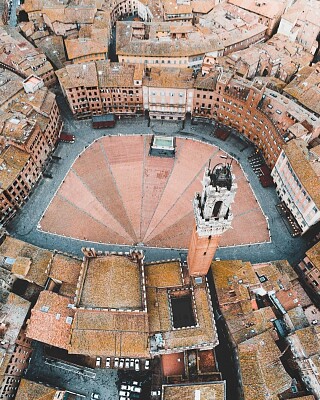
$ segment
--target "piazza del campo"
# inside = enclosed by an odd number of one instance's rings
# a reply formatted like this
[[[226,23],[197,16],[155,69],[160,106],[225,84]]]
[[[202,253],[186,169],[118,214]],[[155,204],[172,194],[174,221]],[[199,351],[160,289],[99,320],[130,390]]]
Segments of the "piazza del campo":
[[[320,0],[0,0],[0,399],[35,400],[284,400],[289,399],[320,400]]]

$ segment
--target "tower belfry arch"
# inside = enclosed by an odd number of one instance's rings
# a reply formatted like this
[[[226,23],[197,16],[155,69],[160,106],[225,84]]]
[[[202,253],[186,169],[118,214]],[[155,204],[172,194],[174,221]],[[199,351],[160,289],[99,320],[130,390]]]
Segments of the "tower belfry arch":
[[[231,211],[231,204],[233,203],[237,187],[234,176],[232,173],[232,167],[231,163],[220,163],[211,168],[209,164],[205,170],[202,185],[202,193],[196,193],[193,202],[193,207],[195,218],[195,224],[193,230],[188,252],[188,263],[190,275],[195,276],[199,276],[206,275],[209,269],[220,240],[221,235],[230,228],[233,219],[233,215]]]

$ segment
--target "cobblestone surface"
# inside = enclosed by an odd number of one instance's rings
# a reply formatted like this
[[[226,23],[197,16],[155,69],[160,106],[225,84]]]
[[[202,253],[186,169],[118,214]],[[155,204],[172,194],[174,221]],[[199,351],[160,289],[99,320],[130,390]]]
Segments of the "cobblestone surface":
[[[131,119],[125,119],[118,121],[115,128],[98,130],[91,129],[91,121],[74,121],[64,102],[60,98],[60,104],[64,118],[64,130],[75,135],[76,139],[75,144],[59,143],[54,155],[61,157],[61,160],[53,160],[49,166],[53,179],[43,178],[35,189],[29,200],[19,212],[16,217],[8,226],[8,230],[13,236],[48,249],[56,249],[73,254],[81,255],[81,247],[93,246],[98,249],[104,250],[127,251],[127,246],[104,245],[67,238],[42,232],[37,229],[37,224],[78,154],[96,139],[102,136],[112,135],[145,134],[160,133],[170,135],[178,134],[216,145],[236,158],[240,163],[252,187],[256,197],[264,213],[268,218],[272,243],[219,248],[215,256],[224,259],[240,259],[255,262],[260,262],[281,259],[287,259],[292,263],[296,263],[301,257],[307,247],[307,237],[292,238],[276,210],[275,206],[279,201],[274,188],[263,188],[250,166],[248,158],[253,149],[240,138],[232,134],[224,143],[212,135],[214,125],[208,124],[200,124],[193,127],[188,120],[182,130],[182,123],[160,121],[152,123],[149,128],[145,117],[138,117]],[[175,249],[165,249],[140,246],[145,251],[146,261],[177,258],[183,251]]]

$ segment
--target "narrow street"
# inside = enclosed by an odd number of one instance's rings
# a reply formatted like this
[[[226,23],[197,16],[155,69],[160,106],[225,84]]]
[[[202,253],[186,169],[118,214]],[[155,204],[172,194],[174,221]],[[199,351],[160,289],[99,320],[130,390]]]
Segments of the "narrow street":
[[[91,393],[97,393],[101,396],[101,400],[114,400],[118,395],[116,383],[117,377],[117,370],[99,368],[95,369],[85,368],[49,358],[44,354],[44,346],[39,342],[33,341],[33,346],[34,350],[31,357],[29,366],[26,372],[25,377],[31,380],[51,385],[55,387],[63,388],[78,395],[76,399],[90,399]]]
[[[293,264],[297,263],[302,257],[308,245],[308,236],[294,238],[290,235],[284,223],[276,209],[276,205],[279,200],[273,187],[263,188],[248,161],[248,156],[252,153],[252,148],[248,147],[243,150],[245,144],[239,137],[232,135],[224,142],[212,136],[213,125],[209,124],[204,124],[193,126],[187,121],[182,131],[182,123],[163,122],[155,122],[149,128],[147,120],[143,117],[118,121],[116,127],[110,129],[95,130],[91,128],[91,120],[79,121],[74,120],[67,109],[64,99],[58,98],[64,118],[64,131],[75,135],[76,139],[74,144],[60,143],[54,154],[62,159],[51,163],[50,172],[52,179],[46,178],[41,179],[38,185],[33,191],[29,200],[17,214],[14,220],[8,224],[7,229],[13,236],[45,248],[58,250],[77,255],[81,255],[81,247],[94,247],[100,250],[127,251],[131,246],[110,245],[72,239],[39,231],[36,227],[41,217],[78,154],[96,139],[105,135],[113,135],[152,134],[157,133],[192,138],[216,145],[238,159],[269,222],[272,242],[252,245],[234,246],[218,249],[216,256],[223,259],[238,259],[247,260],[254,263],[282,259],[286,259]],[[171,258],[177,258],[187,249],[166,249],[137,246],[145,251],[146,262]]]

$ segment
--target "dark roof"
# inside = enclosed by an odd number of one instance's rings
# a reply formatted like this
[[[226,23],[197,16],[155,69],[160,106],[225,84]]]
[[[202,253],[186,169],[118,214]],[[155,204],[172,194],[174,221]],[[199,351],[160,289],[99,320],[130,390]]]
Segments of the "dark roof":
[[[115,121],[115,115],[113,114],[107,114],[105,115],[96,115],[92,116],[92,122],[100,122],[111,121]]]

